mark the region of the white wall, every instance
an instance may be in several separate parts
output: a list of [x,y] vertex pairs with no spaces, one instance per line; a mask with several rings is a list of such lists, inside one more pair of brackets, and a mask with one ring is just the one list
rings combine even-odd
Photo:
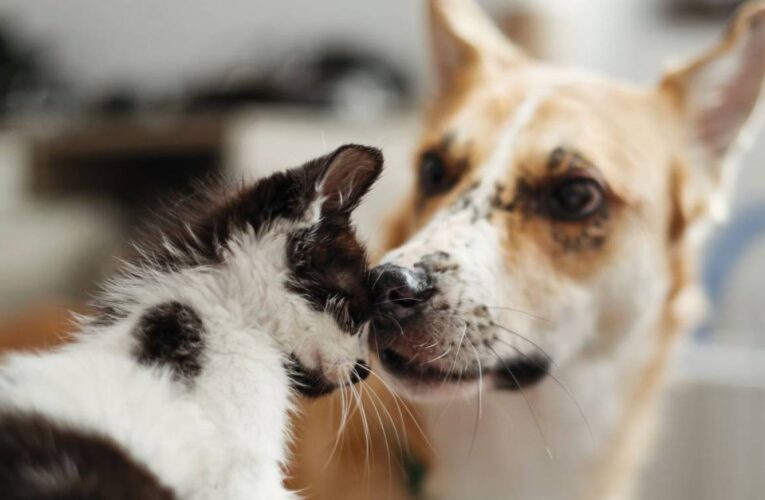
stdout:
[[131,0],[3,0],[0,15],[10,20],[17,29],[29,38],[50,43],[48,55],[69,82],[82,92],[97,90],[114,83],[138,84],[152,93],[179,90],[195,76],[216,77],[225,68],[238,61],[266,62],[286,50],[306,48],[321,40],[350,40],[376,48],[421,79],[424,73],[418,70],[425,65],[425,47],[421,36],[424,19],[423,5],[419,1],[403,0]]
[[[151,93],[164,93],[182,90],[194,77],[216,78],[238,61],[266,63],[286,52],[309,48],[324,40],[348,40],[379,51],[408,71],[422,89],[428,74],[425,5],[423,0],[6,0],[0,0],[0,17],[6,18],[28,38],[46,43],[49,58],[76,89],[85,94],[119,83],[137,85]],[[493,11],[521,4],[543,11],[551,22],[548,29],[553,41],[551,55],[557,60],[643,81],[655,79],[662,61],[671,55],[685,52],[709,38],[715,27],[689,26],[682,28],[657,25],[653,15],[657,0],[481,0],[483,5]]]

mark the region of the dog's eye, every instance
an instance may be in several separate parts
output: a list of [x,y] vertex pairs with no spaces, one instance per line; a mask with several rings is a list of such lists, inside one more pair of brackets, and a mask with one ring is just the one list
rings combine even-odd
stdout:
[[576,177],[562,180],[554,185],[548,193],[548,211],[551,217],[563,220],[574,221],[584,219],[594,214],[602,207],[605,200],[604,190],[595,179],[583,177]]
[[453,183],[449,175],[446,163],[440,155],[432,151],[423,154],[420,161],[419,182],[420,190],[427,196],[431,196],[442,193],[449,189]]

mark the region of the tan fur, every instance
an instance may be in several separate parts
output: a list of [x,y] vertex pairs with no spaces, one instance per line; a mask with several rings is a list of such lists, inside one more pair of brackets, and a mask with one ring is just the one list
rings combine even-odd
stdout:
[[[518,198],[522,182],[544,182],[554,169],[580,165],[607,184],[611,207],[609,219],[596,229],[604,238],[604,245],[573,252],[564,252],[559,241],[585,230],[573,224],[559,225],[520,210],[492,215],[492,225],[501,235],[509,268],[532,264],[540,279],[527,292],[528,303],[541,303],[553,296],[546,284],[564,279],[587,284],[604,269],[629,257],[628,240],[643,231],[663,275],[664,294],[649,336],[641,341],[646,355],[624,371],[623,399],[615,428],[596,459],[583,491],[571,495],[582,500],[628,498],[635,474],[650,440],[654,414],[673,346],[698,318],[702,302],[696,283],[696,261],[700,242],[691,230],[711,217],[711,202],[726,175],[728,157],[759,96],[765,61],[753,60],[720,89],[721,105],[703,110],[693,95],[704,73],[741,44],[749,44],[745,56],[759,58],[760,50],[758,29],[765,16],[765,3],[751,3],[742,10],[719,45],[685,67],[669,72],[657,88],[640,88],[532,61],[493,31],[472,2],[461,0],[430,0],[435,52],[444,51],[437,65],[440,83],[437,103],[427,112],[420,153],[440,147],[450,171],[460,173],[459,183],[447,194],[426,199],[414,190],[406,205],[395,214],[388,227],[389,248],[397,247],[452,203],[466,188],[486,174],[483,168],[496,146],[502,125],[537,88],[552,88],[524,129],[504,179],[503,204]],[[367,405],[373,449],[367,464],[361,425],[357,413],[342,439],[346,442],[329,465],[324,465],[337,423],[337,402],[327,401],[306,410],[298,446],[295,487],[305,487],[308,498],[406,498],[398,465],[388,468],[384,438],[390,444],[394,463],[400,451],[385,416],[374,416],[382,403],[393,416],[397,413],[393,398],[379,382],[372,381],[368,388],[380,394],[376,410]],[[405,419],[394,418],[399,435],[406,434],[411,451],[428,463],[438,463],[408,412]],[[600,322],[599,350],[616,341],[603,332],[618,330],[627,319],[605,315]],[[560,157],[558,165],[550,165],[550,152],[563,146],[578,154]],[[744,92],[739,102],[731,96],[739,84]]]

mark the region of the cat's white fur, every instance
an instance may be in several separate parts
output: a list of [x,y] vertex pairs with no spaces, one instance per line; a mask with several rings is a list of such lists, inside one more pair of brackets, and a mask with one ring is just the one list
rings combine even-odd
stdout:
[[[222,264],[192,267],[176,271],[161,271],[149,266],[131,269],[130,276],[115,280],[106,290],[106,299],[129,310],[128,316],[106,327],[83,321],[83,329],[74,342],[54,352],[9,355],[0,364],[0,410],[38,414],[74,429],[108,437],[121,446],[133,460],[144,465],[180,498],[205,499],[294,498],[282,485],[292,395],[285,353],[294,353],[307,369],[321,369],[331,382],[346,383],[357,359],[366,359],[366,332],[353,336],[341,331],[330,314],[312,309],[303,297],[286,288],[288,269],[286,245],[288,231],[318,223],[320,197],[308,211],[304,222],[278,222],[264,235],[255,236],[251,231],[243,231],[229,242]],[[176,378],[168,367],[141,365],[132,354],[136,341],[132,331],[143,313],[150,307],[176,300],[195,309],[206,329],[203,370],[190,384]],[[27,473],[39,480],[66,480],[66,475],[79,473],[75,468],[65,467],[55,470],[31,470]]]

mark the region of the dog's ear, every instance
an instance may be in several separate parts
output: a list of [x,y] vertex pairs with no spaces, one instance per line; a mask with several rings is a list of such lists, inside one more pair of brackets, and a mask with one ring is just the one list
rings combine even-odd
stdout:
[[348,144],[340,147],[327,156],[323,171],[317,182],[317,191],[322,203],[321,209],[323,215],[350,215],[381,174],[383,166],[383,155],[379,149],[371,147],[352,144]]
[[754,132],[751,117],[761,99],[765,67],[765,2],[752,2],[745,5],[738,13],[728,27],[725,35],[718,45],[682,68],[669,72],[662,81],[661,89],[671,97],[680,112],[690,171],[689,179],[698,189],[695,194],[705,199],[714,215],[724,215],[727,196],[735,169],[734,157],[746,132]]
[[514,64],[525,60],[525,54],[507,39],[473,0],[429,0],[429,11],[431,40],[433,55],[435,61],[438,92],[444,92],[456,82],[472,68],[484,64]]

